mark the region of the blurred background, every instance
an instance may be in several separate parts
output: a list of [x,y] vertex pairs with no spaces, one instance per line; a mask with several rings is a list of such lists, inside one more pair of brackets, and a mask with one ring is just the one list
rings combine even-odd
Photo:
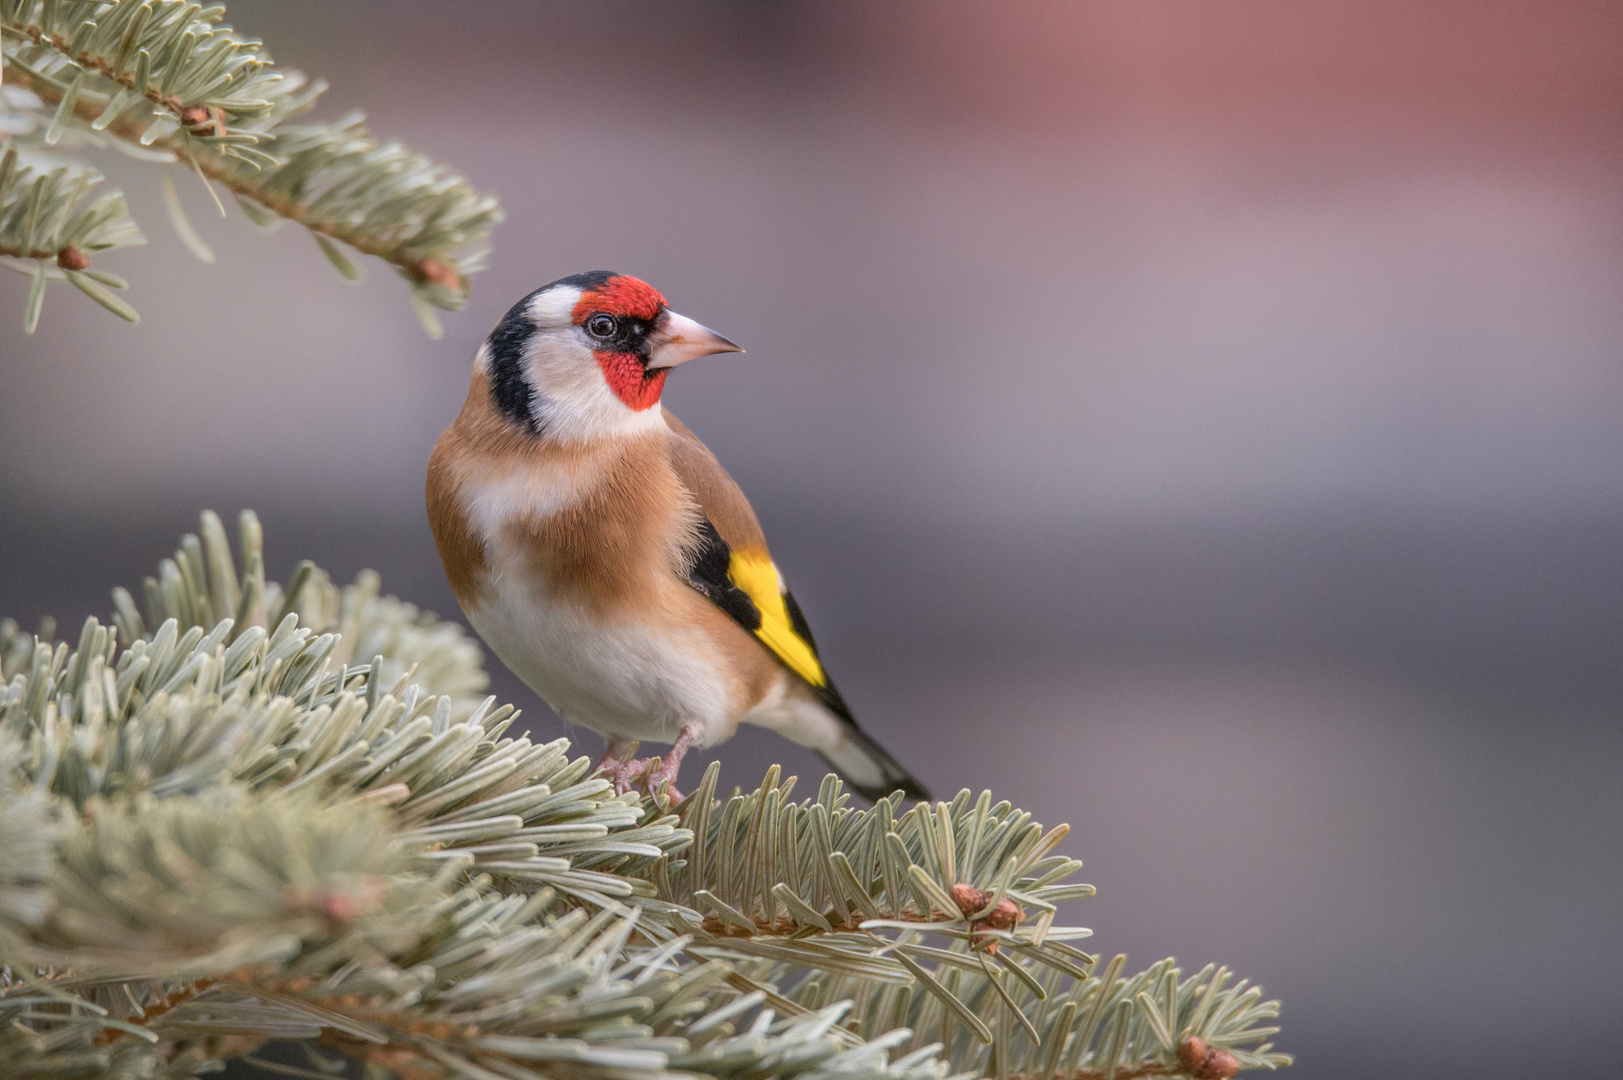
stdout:
[[[985,786],[1071,833],[1099,895],[1070,910],[1105,955],[1227,962],[1285,1000],[1281,1045],[1304,1078],[1616,1077],[1623,882],[1623,12],[1614,2],[1250,3],[467,3],[232,0],[231,21],[334,85],[321,116],[364,107],[378,132],[439,155],[502,197],[508,218],[470,304],[437,343],[422,336],[400,283],[375,263],[363,287],[343,285],[300,229],[263,236],[181,188],[219,263],[194,262],[167,227],[154,173],[108,158],[152,241],[107,263],[135,279],[136,328],[57,288],[32,339],[19,331],[26,279],[0,277],[0,613],[74,626],[166,556],[203,507],[262,514],[274,574],[309,556],[343,579],[370,565],[399,596],[455,616],[421,509],[423,468],[433,440],[459,409],[474,348],[508,305],[539,284],[588,268],[630,271],[750,351],[684,367],[665,396],[750,493],[844,691],[865,724],[941,794]],[[815,787],[816,758],[759,731],[723,747],[727,782],[753,785],[773,760]],[[498,669],[492,687],[548,739],[563,728],[526,688]]]

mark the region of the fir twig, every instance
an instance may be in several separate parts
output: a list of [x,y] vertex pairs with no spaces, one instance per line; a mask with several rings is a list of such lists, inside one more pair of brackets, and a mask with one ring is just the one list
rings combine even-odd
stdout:
[[[261,43],[240,36],[222,22],[224,6],[203,7],[180,0],[0,0],[0,44],[10,109],[39,118],[31,131],[8,138],[52,148],[70,132],[76,141],[106,141],[140,155],[178,162],[230,190],[256,224],[283,217],[312,231],[328,260],[351,278],[355,270],[333,241],[388,262],[410,283],[414,302],[454,311],[467,300],[469,274],[484,265],[480,243],[501,217],[494,198],[474,191],[465,179],[421,154],[371,138],[357,112],[325,125],[287,122],[311,106],[326,84],[274,68]],[[0,254],[22,259],[78,262],[95,246],[39,227],[41,222],[66,222],[92,180],[80,169],[71,187],[0,185]],[[121,201],[102,200],[99,212],[119,239],[101,248],[139,241]]]
[[1170,959],[1127,977],[1122,956],[1105,963],[1069,945],[1088,931],[1052,925],[1056,906],[1093,891],[1066,880],[1080,864],[1054,851],[1066,835],[985,794],[904,809],[898,796],[858,810],[832,776],[800,802],[774,768],[755,791],[718,798],[715,765],[676,817],[649,796],[616,795],[563,740],[541,745],[504,734],[517,714],[485,697],[475,648],[461,631],[381,594],[374,574],[341,589],[307,563],[286,586],[265,580],[260,524],[245,513],[235,555],[216,516],[211,514],[143,586],[145,613],[127,591],[116,592],[113,629],[91,618],[72,647],[0,622],[0,629],[0,991],[0,1075],[187,1075],[276,1039],[299,1039],[402,1078],[659,1080],[700,1073],[721,1080],[943,1080],[948,1074],[1057,1080],[1184,1075],[1207,1080],[1290,1061],[1270,1047],[1278,1005],[1214,966],[1185,977]]

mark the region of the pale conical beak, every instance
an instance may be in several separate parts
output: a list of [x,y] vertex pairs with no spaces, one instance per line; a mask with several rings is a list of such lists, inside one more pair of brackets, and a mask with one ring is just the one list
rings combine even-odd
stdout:
[[660,318],[648,340],[650,346],[648,370],[668,369],[695,358],[711,354],[744,351],[740,346],[689,318],[672,311],[666,311]]

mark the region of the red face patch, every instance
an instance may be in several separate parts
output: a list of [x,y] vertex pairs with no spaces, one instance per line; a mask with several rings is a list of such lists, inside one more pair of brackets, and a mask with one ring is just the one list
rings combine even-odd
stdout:
[[[600,287],[583,292],[572,312],[573,323],[581,325],[596,312],[652,323],[666,308],[663,296],[643,281],[627,275],[614,275]],[[632,410],[642,412],[658,402],[668,371],[648,372],[635,353],[594,350],[594,355],[611,390]]]
[[584,292],[572,311],[573,322],[579,326],[591,313],[601,311],[616,315],[651,321],[658,317],[666,305],[663,296],[642,280],[626,275],[617,275],[610,278],[600,287]]
[[593,352],[610,388],[633,411],[644,411],[659,401],[669,369],[648,372],[636,355],[629,353]]

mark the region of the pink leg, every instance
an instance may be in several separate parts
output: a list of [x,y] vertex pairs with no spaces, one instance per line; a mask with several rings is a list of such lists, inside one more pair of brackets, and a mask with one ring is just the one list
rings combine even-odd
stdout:
[[650,794],[660,791],[661,786],[668,783],[667,796],[673,807],[680,804],[683,798],[674,785],[682,760],[698,732],[697,725],[685,724],[680,730],[676,739],[657,767],[647,774],[645,785]]
[[604,754],[594,769],[594,774],[600,773],[612,781],[616,794],[622,794],[632,789],[641,775],[647,770],[648,760],[634,761],[630,760],[640,744],[636,741],[615,736],[608,739]]

